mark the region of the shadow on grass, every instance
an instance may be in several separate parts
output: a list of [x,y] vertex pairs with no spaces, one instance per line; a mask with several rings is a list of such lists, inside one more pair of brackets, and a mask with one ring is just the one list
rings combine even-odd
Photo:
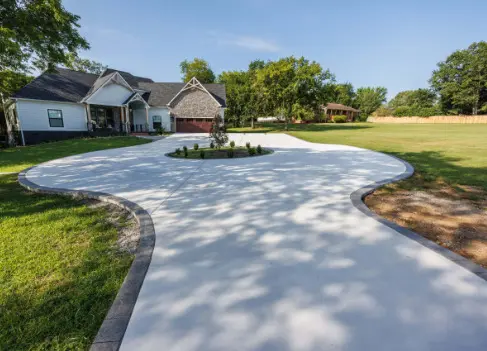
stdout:
[[431,181],[442,180],[451,185],[458,185],[475,186],[487,190],[487,167],[464,167],[455,163],[463,160],[458,157],[445,156],[443,153],[435,151],[413,152],[392,152],[388,151],[387,153],[403,159],[411,163],[417,172],[427,181]]
[[62,196],[34,194],[23,189],[16,182],[16,175],[0,176],[0,208],[1,212],[0,231],[0,255],[3,256],[0,277],[0,350],[38,350],[51,349],[62,350],[87,349],[95,336],[125,276],[131,261],[130,257],[115,250],[116,231],[104,221],[105,211],[87,208],[79,202]]

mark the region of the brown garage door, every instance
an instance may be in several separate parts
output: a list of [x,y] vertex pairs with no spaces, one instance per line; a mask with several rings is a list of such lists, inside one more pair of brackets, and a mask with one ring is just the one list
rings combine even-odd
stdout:
[[212,119],[198,118],[177,118],[176,120],[177,122],[176,131],[183,133],[209,133],[211,129]]

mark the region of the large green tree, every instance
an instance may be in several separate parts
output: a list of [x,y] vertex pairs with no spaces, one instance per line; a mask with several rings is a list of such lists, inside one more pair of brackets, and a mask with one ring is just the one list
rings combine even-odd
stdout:
[[0,71],[0,92],[3,96],[5,98],[9,97],[31,81],[34,77],[28,75],[21,72],[16,72],[8,70],[3,70],[5,71]]
[[380,107],[386,101],[387,91],[386,87],[362,87],[357,89],[356,98],[354,102],[354,107],[358,108],[361,112],[361,116],[364,118],[369,116]]
[[435,93],[428,89],[418,89],[416,90],[410,90],[399,92],[389,103],[390,108],[407,107],[429,108],[434,106],[437,98]]
[[330,88],[331,88],[331,99],[327,102],[332,102],[342,104],[348,106],[352,106],[354,100],[356,96],[352,83],[344,83],[342,84],[332,84]]
[[235,126],[238,127],[242,126],[243,119],[247,111],[247,106],[249,102],[249,98],[251,85],[250,85],[248,72],[244,71],[226,71],[221,73],[218,79],[219,83],[225,84],[227,100],[226,106],[225,117],[226,123],[231,123]]
[[261,96],[261,100],[265,100],[274,111],[280,110],[285,118],[287,130],[289,120],[293,112],[293,107],[297,104],[306,108],[316,109],[320,103],[320,95],[324,85],[331,77],[329,70],[323,70],[319,63],[313,61],[311,62],[303,57],[299,58],[292,56],[272,62],[268,62],[263,68],[256,70],[255,81],[255,88]]
[[64,65],[68,68],[78,71],[96,74],[100,74],[108,67],[96,61],[87,59],[80,58],[77,54],[70,54],[68,58],[68,62]]
[[487,43],[483,41],[471,44],[467,49],[455,51],[445,61],[438,63],[437,68],[433,73],[430,83],[435,91],[439,93],[440,97],[440,102],[444,110],[452,113],[473,114],[477,114],[480,112],[487,112]]
[[33,67],[40,70],[51,69],[57,64],[68,64],[69,54],[74,54],[81,49],[89,49],[89,43],[78,33],[79,23],[79,16],[73,14],[64,9],[60,0],[2,0],[0,6],[0,71],[26,71]]
[[185,60],[180,63],[180,68],[182,76],[182,80],[187,83],[191,78],[196,77],[202,84],[209,83],[214,83],[216,78],[214,73],[210,67],[207,61],[199,58],[195,58],[191,61]]

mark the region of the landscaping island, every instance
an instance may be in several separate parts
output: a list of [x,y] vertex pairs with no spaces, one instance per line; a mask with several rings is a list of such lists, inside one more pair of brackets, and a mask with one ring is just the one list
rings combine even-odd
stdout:
[[186,159],[219,159],[236,158],[253,157],[271,154],[273,151],[269,149],[262,148],[260,145],[256,147],[251,147],[227,146],[219,148],[205,147],[207,148],[199,148],[196,143],[192,149],[186,148],[177,149],[173,152],[166,155],[170,157]]

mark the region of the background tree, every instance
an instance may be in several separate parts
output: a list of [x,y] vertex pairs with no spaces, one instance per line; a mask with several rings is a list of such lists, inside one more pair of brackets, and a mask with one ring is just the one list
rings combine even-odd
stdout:
[[85,73],[101,74],[107,67],[107,66],[95,61],[87,59],[80,58],[78,55],[69,53],[68,56],[68,62],[64,65],[68,68],[78,71],[87,72]]
[[5,70],[0,72],[0,93],[3,94],[4,98],[10,97],[13,94],[32,81],[34,77],[28,75],[20,72],[14,72],[9,70]]
[[292,56],[272,62],[269,62],[262,68],[256,71],[255,80],[255,88],[261,95],[261,100],[266,100],[271,108],[275,111],[279,110],[283,112],[286,123],[286,129],[288,129],[288,123],[293,111],[293,106],[296,104],[310,108],[315,108],[320,104],[319,97],[326,80],[332,78],[328,70],[324,71],[318,63],[307,61],[304,57],[298,58]]
[[444,62],[438,63],[437,68],[433,73],[430,82],[433,88],[440,96],[440,103],[443,108],[449,112],[454,113],[472,114],[476,115],[480,112],[487,112],[487,42],[472,43],[467,50],[459,50],[450,55]]
[[68,64],[70,53],[74,54],[80,49],[89,49],[89,43],[78,33],[79,23],[79,17],[65,10],[60,0],[41,1],[37,0],[2,0],[0,7],[0,71],[28,71],[32,66],[40,70],[53,69],[56,64]]
[[389,103],[390,108],[395,108],[403,106],[410,107],[429,108],[434,106],[437,99],[436,94],[432,91],[428,89],[419,89],[415,90],[411,90],[399,92]]
[[361,118],[364,119],[369,116],[380,107],[386,101],[387,91],[386,87],[362,87],[357,89],[357,94],[356,98],[354,102],[354,107],[360,109],[361,113]]
[[345,83],[341,84],[331,84],[331,99],[329,102],[339,103],[348,106],[352,106],[353,103],[356,96],[352,83]]
[[249,102],[249,88],[250,88],[248,72],[242,71],[227,71],[221,73],[218,79],[219,83],[225,84],[227,100],[227,108],[225,112],[225,117],[226,123],[231,123],[236,127],[242,127],[243,119],[247,111],[247,105]]
[[183,81],[188,82],[191,78],[196,77],[201,84],[214,83],[215,81],[215,74],[211,69],[207,61],[199,58],[195,58],[191,61],[185,60],[180,63],[180,67]]

